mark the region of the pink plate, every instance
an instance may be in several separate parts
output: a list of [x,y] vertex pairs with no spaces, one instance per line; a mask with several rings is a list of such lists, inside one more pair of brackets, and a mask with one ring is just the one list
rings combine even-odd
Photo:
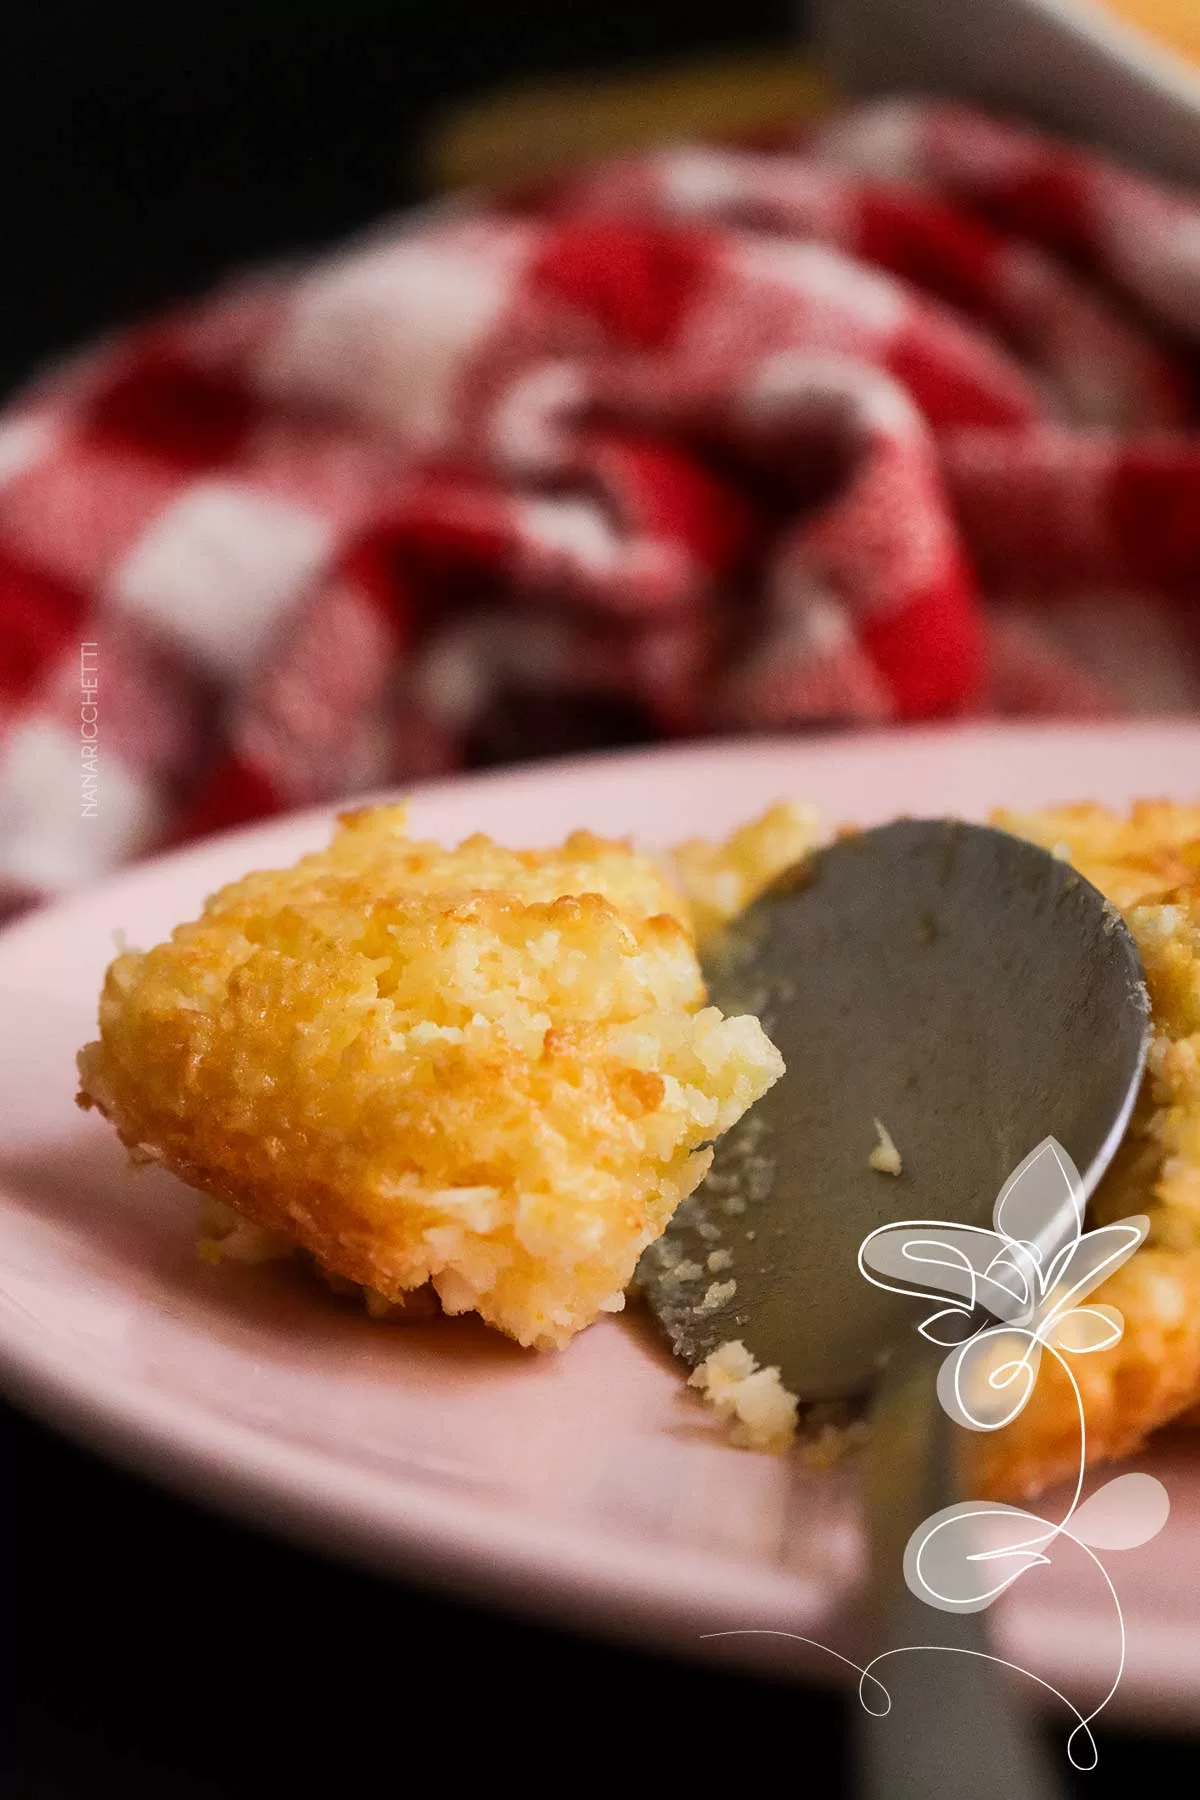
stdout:
[[[195,1196],[157,1169],[131,1170],[107,1126],[74,1108],[73,1051],[94,1032],[95,998],[116,930],[145,945],[195,913],[208,891],[251,868],[283,863],[325,840],[330,814],[321,811],[233,834],[137,869],[22,922],[0,937],[0,1369],[10,1393],[70,1432],[194,1495],[386,1568],[421,1573],[572,1622],[682,1648],[831,1676],[838,1665],[779,1632],[846,1646],[845,1605],[862,1563],[852,1471],[823,1474],[726,1445],[645,1326],[633,1317],[603,1320],[557,1356],[526,1353],[468,1320],[402,1328],[368,1322],[290,1267],[209,1269],[194,1254]],[[528,768],[425,788],[413,798],[413,829],[451,841],[480,828],[514,844],[547,842],[579,824],[660,843],[726,829],[779,797],[812,797],[834,817],[873,822],[900,812],[982,814],[995,803],[1036,804],[1086,796],[1121,805],[1142,794],[1195,798],[1200,788],[1200,725],[972,728],[881,736],[714,744]],[[1108,1561],[1127,1617],[1129,1662],[1117,1702],[1144,1719],[1194,1717],[1200,1694],[1195,1598],[1200,1589],[1200,1450],[1183,1434],[1137,1460],[1169,1487],[1172,1517],[1158,1540]],[[1004,1652],[1082,1703],[1107,1689],[1120,1647],[1112,1602],[1097,1571],[1067,1545],[1050,1567],[1026,1574],[998,1613]]]

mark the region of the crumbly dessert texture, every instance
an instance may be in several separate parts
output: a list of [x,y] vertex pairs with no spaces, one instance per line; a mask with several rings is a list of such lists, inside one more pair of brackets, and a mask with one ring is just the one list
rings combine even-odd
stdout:
[[826,831],[819,811],[810,805],[792,802],[777,804],[720,842],[691,838],[673,851],[672,864],[689,909],[695,935],[700,942],[712,931],[736,917],[775,879],[825,842]]
[[100,1003],[100,1037],[79,1053],[80,1102],[106,1114],[135,1158],[157,1161],[211,1197],[205,1253],[257,1260],[296,1245],[329,1276],[365,1289],[377,1314],[431,1288],[445,1312],[473,1311],[526,1346],[557,1347],[603,1312],[619,1311],[638,1256],[708,1169],[711,1140],[730,1127],[782,1072],[782,1061],[754,1017],[726,1018],[706,1003],[686,901],[651,858],[581,831],[553,850],[513,852],[477,835],[452,850],[410,838],[402,806],[344,814],[330,846],[287,869],[254,873],[213,895],[201,915],[151,951],[120,954],[109,968]]
[[[1200,1403],[1200,806],[1144,800],[1126,816],[1087,803],[1029,814],[997,813],[992,822],[1062,854],[1121,911],[1139,945],[1151,1001],[1153,1035],[1146,1076],[1130,1128],[1089,1206],[1089,1225],[1145,1212],[1152,1222],[1147,1243],[1088,1299],[1120,1308],[1124,1335],[1110,1350],[1070,1358],[1085,1408],[1088,1462],[1131,1456],[1154,1429],[1186,1414]],[[1043,1357],[1035,1391],[1015,1423],[996,1434],[972,1434],[975,1488],[986,1496],[1022,1498],[1076,1472],[1079,1453],[1078,1414],[1067,1378],[1052,1357]]]

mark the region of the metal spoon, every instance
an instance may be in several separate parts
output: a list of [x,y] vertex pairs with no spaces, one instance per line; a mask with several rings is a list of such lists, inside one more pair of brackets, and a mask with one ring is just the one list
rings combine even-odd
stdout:
[[[639,1285],[680,1357],[695,1365],[726,1340],[738,1338],[804,1402],[874,1393],[867,1493],[876,1648],[940,1642],[983,1654],[898,1656],[889,1662],[892,1715],[863,1725],[864,1793],[889,1800],[1029,1800],[1052,1793],[1028,1735],[1007,1707],[977,1614],[941,1614],[911,1595],[902,1576],[903,1545],[922,1520],[958,1499],[952,1426],[936,1400],[936,1372],[944,1353],[918,1337],[912,1302],[869,1285],[858,1270],[858,1246],[875,1226],[915,1217],[989,1227],[998,1189],[1028,1152],[1051,1134],[1068,1150],[1090,1194],[1120,1141],[1141,1081],[1150,1022],[1138,952],[1120,916],[1086,880],[1045,850],[997,830],[950,821],[904,821],[836,841],[781,879],[708,949],[704,964],[712,1000],[726,1012],[754,1011],[786,1058],[787,1074],[717,1146],[712,1172],[639,1265]],[[903,1157],[898,1179],[870,1167],[877,1118],[885,1124]],[[735,1284],[722,1304],[696,1310],[714,1280],[707,1258],[724,1249],[721,1284]],[[702,1273],[680,1281],[680,1258]]]

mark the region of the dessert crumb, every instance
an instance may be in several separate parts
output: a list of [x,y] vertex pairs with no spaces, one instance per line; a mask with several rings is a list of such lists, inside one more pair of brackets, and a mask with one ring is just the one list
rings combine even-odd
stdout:
[[879,1140],[868,1156],[869,1166],[874,1170],[894,1176],[900,1176],[903,1167],[902,1158],[894,1141],[887,1129],[877,1117],[873,1122]]
[[710,1283],[696,1309],[699,1312],[715,1311],[735,1296],[737,1285],[736,1280],[731,1279],[723,1283],[718,1282]]
[[684,1283],[698,1279],[704,1273],[701,1263],[688,1259],[683,1259],[665,1273],[664,1278],[673,1282]]
[[781,1453],[789,1448],[795,1436],[798,1402],[784,1387],[777,1367],[760,1368],[741,1340],[732,1340],[722,1344],[691,1372],[688,1385],[697,1388],[721,1420],[730,1422],[730,1440],[739,1447]]

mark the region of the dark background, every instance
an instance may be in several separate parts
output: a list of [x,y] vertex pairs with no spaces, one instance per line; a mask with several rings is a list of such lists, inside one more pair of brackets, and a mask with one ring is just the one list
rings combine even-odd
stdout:
[[[842,1700],[666,1661],[530,1626],[340,1567],[211,1516],[102,1465],[15,1413],[0,1409],[4,1505],[0,1784],[15,1800],[178,1799],[527,1785],[562,1796],[604,1782],[640,1793],[670,1782],[670,1795],[736,1782],[739,1794],[778,1783],[823,1800],[844,1791]],[[0,156],[4,272],[0,302],[0,388],[20,380],[35,360],[253,258],[323,241],[420,194],[415,149],[449,102],[515,79],[788,41],[790,7],[761,0],[549,1],[509,6],[486,0],[216,0],[178,10],[137,0],[10,0],[0,13]],[[1071,1788],[1092,1795],[1196,1780],[1192,1747],[1104,1732],[1101,1770]]]
[[4,274],[0,321],[0,384],[11,385],[37,356],[207,281],[232,264],[330,238],[419,194],[415,150],[430,122],[453,101],[545,72],[584,71],[785,42],[804,0],[530,0],[211,0],[179,6],[151,0],[4,0],[0,8],[0,156]]

